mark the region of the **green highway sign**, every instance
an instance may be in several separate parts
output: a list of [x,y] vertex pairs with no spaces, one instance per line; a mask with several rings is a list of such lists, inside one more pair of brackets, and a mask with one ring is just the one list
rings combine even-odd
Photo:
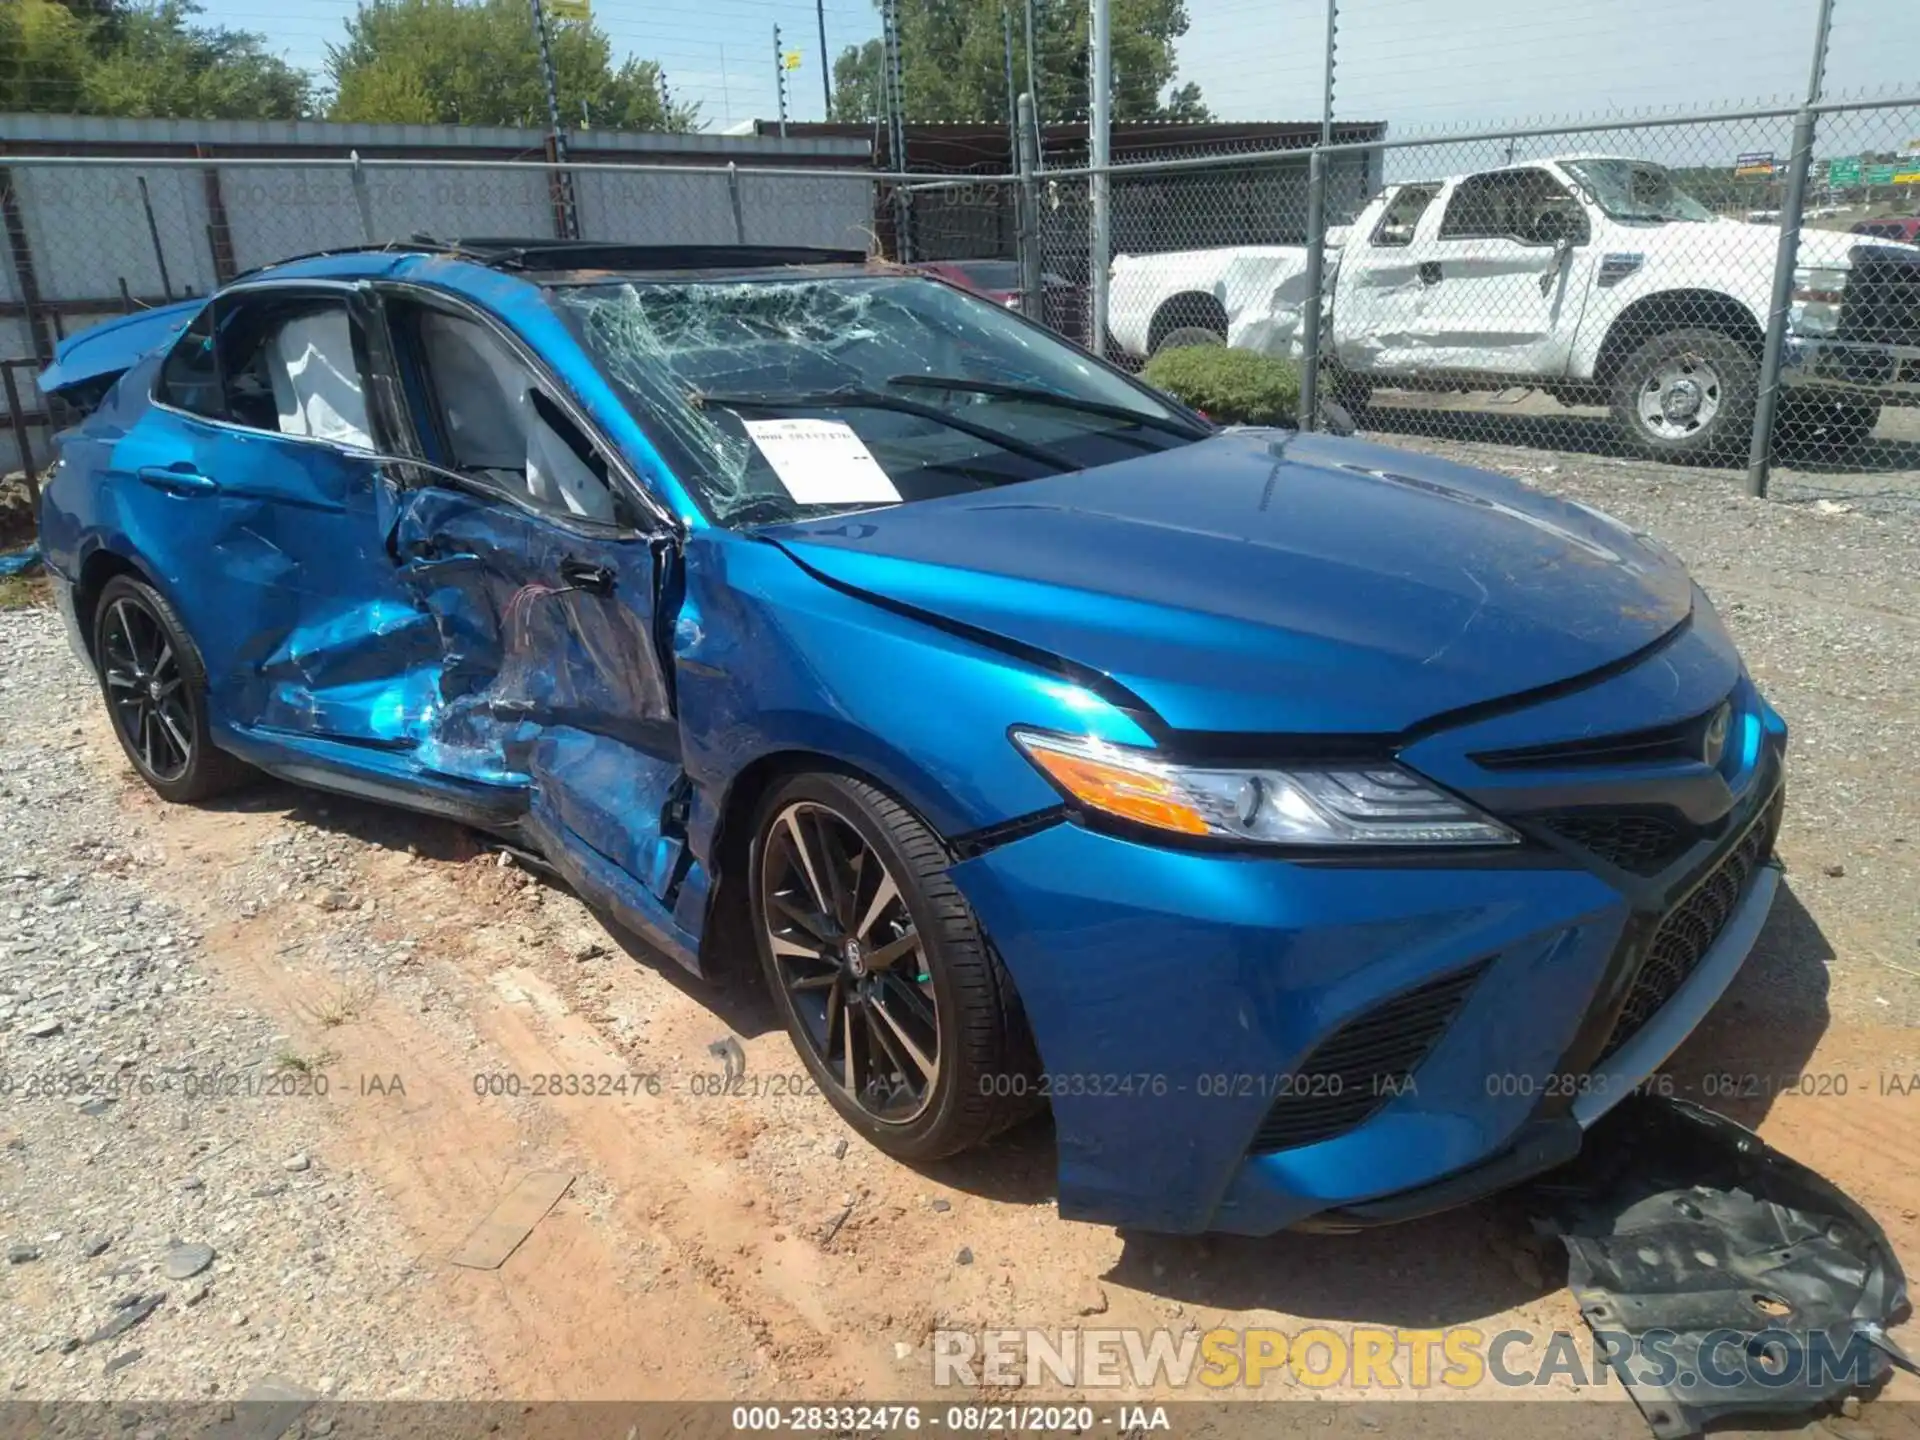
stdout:
[[1833,158],[1829,163],[1827,173],[1827,184],[1832,187],[1851,187],[1861,184],[1862,169],[1859,156]]

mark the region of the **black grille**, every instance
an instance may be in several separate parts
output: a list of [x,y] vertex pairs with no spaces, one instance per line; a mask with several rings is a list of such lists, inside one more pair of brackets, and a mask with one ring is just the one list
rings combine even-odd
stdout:
[[1692,842],[1693,835],[1672,816],[1657,812],[1608,809],[1564,812],[1539,817],[1539,823],[1574,844],[1628,872],[1641,875],[1654,875],[1678,858]]
[[1477,753],[1470,758],[1487,770],[1502,771],[1637,765],[1666,760],[1699,760],[1704,729],[1715,711],[1672,724],[1616,734]]
[[1405,992],[1350,1021],[1318,1046],[1286,1081],[1286,1092],[1271,1106],[1252,1144],[1253,1151],[1284,1150],[1322,1141],[1357,1127],[1400,1092],[1446,1030],[1484,967],[1478,966]]
[[1863,245],[1852,250],[1852,270],[1843,297],[1839,337],[1844,341],[1871,344],[1920,346],[1920,260],[1906,251]]
[[1659,922],[1647,944],[1645,955],[1599,1060],[1604,1061],[1635,1035],[1674,995],[1695,970],[1733,914],[1757,871],[1771,852],[1783,801],[1777,795],[1766,812],[1698,885]]

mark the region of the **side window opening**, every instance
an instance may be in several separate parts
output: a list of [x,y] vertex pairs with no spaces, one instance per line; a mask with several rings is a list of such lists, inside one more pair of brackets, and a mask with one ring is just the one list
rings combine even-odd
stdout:
[[364,340],[343,302],[327,299],[241,296],[237,300],[217,298],[195,319],[164,362],[159,387],[163,401],[197,415],[263,431],[317,439],[357,449],[375,448],[366,399]]
[[1439,234],[1440,239],[1499,238],[1530,245],[1551,244],[1564,237],[1577,244],[1589,239],[1587,216],[1576,200],[1549,173],[1535,168],[1511,171],[1499,171],[1467,177],[1456,185],[1443,216]]
[[1369,242],[1375,247],[1405,247],[1412,243],[1420,220],[1438,192],[1438,185],[1403,185],[1397,191],[1383,213]]
[[214,305],[210,302],[199,313],[175,343],[163,365],[155,388],[159,399],[164,403],[196,415],[222,420],[227,418],[214,343],[213,315]]
[[602,522],[624,520],[605,455],[544,389],[537,375],[485,326],[467,318],[420,307],[408,312],[408,329],[424,373],[429,425],[423,427],[444,453],[437,458],[448,467],[470,475],[538,510]]

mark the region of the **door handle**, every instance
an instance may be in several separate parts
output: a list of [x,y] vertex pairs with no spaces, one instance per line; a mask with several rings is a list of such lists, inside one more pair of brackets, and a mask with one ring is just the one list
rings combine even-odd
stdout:
[[1419,263],[1418,270],[1418,280],[1424,286],[1430,286],[1439,283],[1443,277],[1440,262],[1434,261],[1428,261]]
[[185,465],[140,467],[136,473],[143,482],[166,492],[182,495],[204,494],[218,491],[220,487],[216,480]]
[[568,587],[583,592],[602,596],[611,594],[614,588],[615,578],[613,570],[607,566],[567,556],[560,562],[559,575]]

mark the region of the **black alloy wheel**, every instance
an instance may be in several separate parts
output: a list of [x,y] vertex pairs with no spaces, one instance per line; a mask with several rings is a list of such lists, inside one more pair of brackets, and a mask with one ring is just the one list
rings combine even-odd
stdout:
[[124,575],[111,578],[102,589],[94,611],[93,648],[96,670],[116,735],[131,764],[155,791],[173,802],[205,799],[230,787],[247,773],[246,766],[211,743],[205,712],[205,673],[199,657],[176,613],[159,593],[141,581]]
[[750,870],[755,935],[765,973],[798,1052],[826,1098],[855,1128],[885,1151],[905,1159],[934,1159],[980,1142],[1036,1109],[1031,1041],[1010,979],[947,874],[952,859],[932,832],[899,802],[871,785],[835,773],[792,775],[763,800],[755,828]]

